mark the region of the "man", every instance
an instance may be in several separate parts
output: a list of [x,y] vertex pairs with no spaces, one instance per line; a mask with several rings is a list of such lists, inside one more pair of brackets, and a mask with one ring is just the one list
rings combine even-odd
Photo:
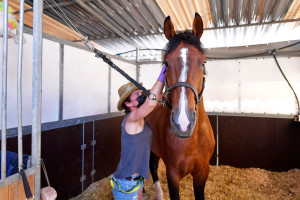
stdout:
[[120,87],[118,91],[120,98],[117,106],[120,111],[124,109],[127,114],[124,119],[121,125],[122,134],[121,137],[121,158],[116,171],[113,174],[110,180],[114,197],[116,199],[135,199],[142,200],[143,182],[143,178],[149,179],[149,163],[151,147],[152,133],[151,129],[144,119],[155,107],[158,102],[152,99],[154,95],[159,99],[164,85],[165,68],[165,64],[156,82],[150,91],[151,95],[147,98],[137,87],[130,82]]

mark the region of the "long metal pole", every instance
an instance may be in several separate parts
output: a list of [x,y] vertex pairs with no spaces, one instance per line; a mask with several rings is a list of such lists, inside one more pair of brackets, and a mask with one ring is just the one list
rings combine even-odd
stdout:
[[2,55],[2,96],[1,113],[2,111],[1,118],[1,127],[2,131],[1,142],[1,180],[4,180],[6,177],[6,144],[7,114],[7,53],[8,47],[7,43],[8,29],[8,0],[4,0],[3,3],[3,34]]
[[35,199],[40,200],[41,176],[41,170],[40,166],[41,154],[41,119],[42,97],[42,41],[43,5],[43,1],[39,0],[34,0],[33,5],[33,65],[33,72],[32,76],[33,80],[32,87],[32,163],[35,168],[36,172],[34,178],[34,193]]
[[23,167],[23,154],[22,129],[22,65],[23,45],[23,36],[24,16],[24,0],[20,0],[20,7],[19,26],[19,36],[18,53],[18,57],[17,76],[17,97],[18,117],[18,162],[19,170],[24,168]]
[[218,119],[218,114],[216,117],[216,149],[217,147],[216,154],[216,158],[217,156],[216,161],[216,165],[219,166],[219,127],[218,122],[219,124]]
[[139,55],[139,48],[136,48],[136,81],[139,82],[140,80],[140,70]]
[[93,139],[91,143],[92,147],[93,147],[92,156],[92,169],[91,173],[92,179],[92,184],[94,181],[94,176],[96,172],[95,168],[94,168],[95,152],[95,147],[96,143],[95,136],[95,121],[93,121]]
[[80,181],[82,184],[82,193],[84,189],[84,182],[86,179],[86,175],[84,173],[85,169],[84,168],[85,157],[84,157],[86,146],[84,139],[85,137],[85,123],[83,123],[83,142],[81,146],[82,154],[82,176],[80,177]]
[[111,81],[112,83],[111,78],[112,74],[111,72],[111,68],[112,67],[108,66],[108,113],[112,112],[111,111],[111,83],[112,85]]
[[64,83],[64,45],[60,43],[59,54],[59,102],[58,119],[59,121],[63,120],[63,97],[64,91],[63,93]]
[[19,170],[24,168],[23,167],[23,141],[22,122],[22,67],[23,47],[23,37],[24,17],[24,0],[20,0],[20,8],[19,27],[19,37],[18,56],[18,61],[17,80],[17,88],[18,108],[18,158]]

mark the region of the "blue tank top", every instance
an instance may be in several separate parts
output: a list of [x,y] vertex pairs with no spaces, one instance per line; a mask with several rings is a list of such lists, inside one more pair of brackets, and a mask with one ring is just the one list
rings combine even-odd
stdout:
[[130,113],[125,116],[125,117],[121,125],[121,131],[122,129],[121,138],[121,157],[117,169],[113,174],[116,178],[122,178],[129,177],[134,174],[137,173],[143,177],[148,180],[149,178],[149,163],[151,146],[152,136],[152,131],[149,125],[145,121],[144,128],[140,133],[132,135],[128,134],[125,129],[125,123]]

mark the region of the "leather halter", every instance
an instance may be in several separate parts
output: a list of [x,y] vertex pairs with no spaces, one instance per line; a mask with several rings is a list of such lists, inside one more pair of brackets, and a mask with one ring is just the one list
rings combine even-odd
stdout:
[[189,83],[187,82],[178,82],[169,87],[168,87],[166,79],[166,75],[165,78],[165,88],[166,88],[164,93],[162,97],[163,101],[162,102],[167,105],[170,110],[172,110],[172,106],[171,103],[166,100],[165,97],[167,94],[177,87],[186,87],[190,88],[193,92],[195,97],[195,111],[197,108],[197,106],[200,101],[202,97],[205,86],[205,77],[203,77],[202,88],[202,89],[199,95],[195,87]]

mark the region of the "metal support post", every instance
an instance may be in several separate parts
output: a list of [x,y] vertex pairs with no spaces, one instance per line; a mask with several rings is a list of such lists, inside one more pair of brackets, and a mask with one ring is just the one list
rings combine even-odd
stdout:
[[111,68],[112,67],[108,66],[108,113],[112,112],[111,111],[111,78],[112,74],[111,72]]
[[85,158],[84,160],[84,155],[86,147],[86,144],[84,143],[85,135],[85,123],[83,123],[83,139],[82,137],[83,141],[81,146],[82,156],[82,176],[80,177],[80,181],[82,184],[82,192],[84,189],[84,182],[86,179],[86,175],[84,173],[84,162]]
[[216,165],[219,166],[219,133],[218,118],[218,114],[216,117],[216,147],[217,145],[216,150]]
[[22,65],[23,45],[23,37],[24,17],[24,0],[20,0],[20,7],[19,26],[19,36],[18,53],[18,57],[17,76],[17,99],[18,119],[18,164],[19,170],[23,169],[23,142],[22,138],[23,134],[22,129]]
[[139,82],[140,80],[140,70],[139,55],[139,48],[136,48],[136,81]]
[[94,167],[94,158],[95,152],[94,154],[95,150],[96,141],[95,138],[95,121],[93,121],[93,140],[91,142],[92,148],[93,146],[92,157],[92,169],[91,173],[92,179],[92,184],[94,181],[94,176],[96,172],[96,169]]
[[33,79],[32,86],[32,163],[35,168],[34,185],[34,193],[35,199],[40,200],[41,176],[41,170],[40,166],[41,160],[41,119],[42,97],[42,47],[43,9],[43,1],[38,0],[34,0],[33,3],[33,70],[32,79]]
[[7,56],[8,46],[7,42],[8,32],[8,0],[4,0],[3,3],[3,34],[2,55],[2,94],[1,115],[1,127],[2,131],[1,140],[1,180],[4,180],[6,177],[6,149],[7,119]]
[[63,120],[63,100],[64,90],[63,92],[64,84],[64,45],[60,43],[59,54],[59,102],[58,119],[59,121]]

